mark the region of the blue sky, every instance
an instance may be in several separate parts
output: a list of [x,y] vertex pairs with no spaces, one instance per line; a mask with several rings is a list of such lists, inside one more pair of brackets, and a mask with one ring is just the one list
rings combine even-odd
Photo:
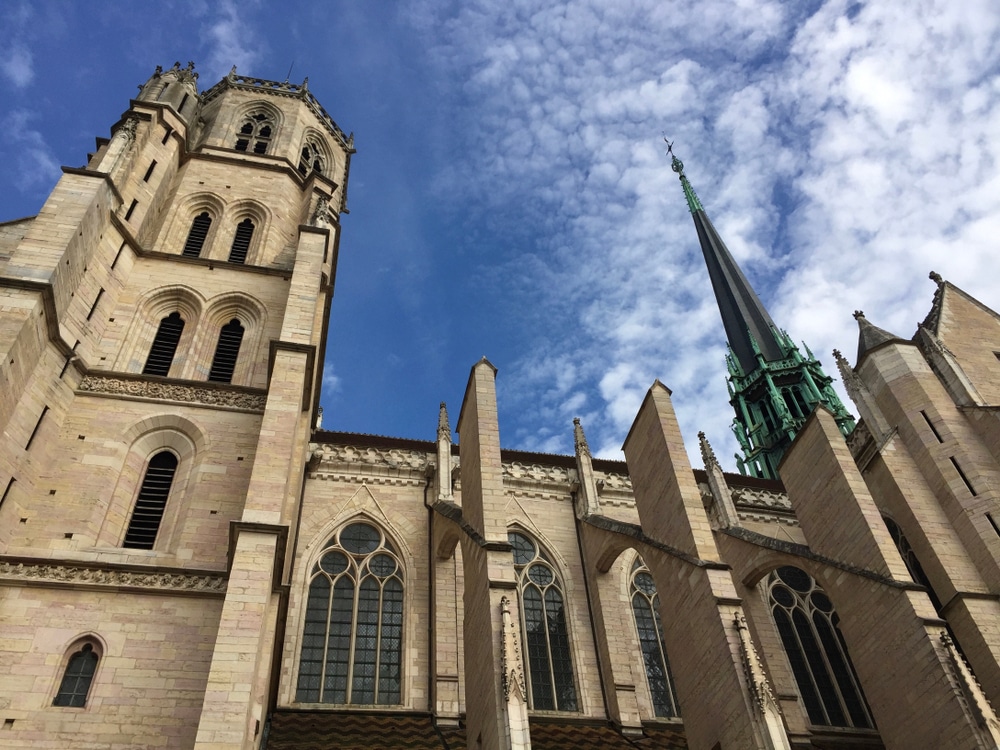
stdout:
[[834,376],[833,347],[853,360],[856,348],[855,308],[879,325],[909,338],[930,307],[933,269],[995,308],[1000,306],[996,257],[1000,220],[1000,6],[989,0],[860,3],[727,0],[625,2],[516,0],[286,3],[169,1],[154,3],[6,2],[0,8],[1,219],[35,214],[65,165],[81,166],[155,66],[195,60],[205,90],[236,64],[243,74],[278,80],[303,78],[341,127],[356,137],[324,378],[324,428],[433,439],[439,401],[446,401],[456,419],[470,366],[484,354],[497,366],[502,445],[530,450],[572,452],[572,417],[581,416],[594,452],[615,458],[643,395],[656,377],[669,386],[695,466],[697,431],[706,431],[726,469],[735,469],[723,363],[724,335],[692,224],[660,137],[669,134],[707,211],[777,322],[812,349]]

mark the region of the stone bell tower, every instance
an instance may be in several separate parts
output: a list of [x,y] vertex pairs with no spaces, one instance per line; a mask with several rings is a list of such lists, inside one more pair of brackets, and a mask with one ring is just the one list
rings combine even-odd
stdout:
[[[75,743],[83,732],[109,737],[106,747],[149,746],[165,734],[175,747],[255,748],[263,721],[276,625],[284,594],[286,548],[298,503],[309,436],[317,412],[326,331],[353,140],[340,129],[307,87],[230,74],[201,94],[193,64],[155,71],[83,168],[67,168],[37,216],[0,225],[0,630],[11,636],[0,647],[9,742],[24,748],[55,722],[75,726],[64,741]],[[83,655],[93,667],[83,696],[65,694],[64,679]]]

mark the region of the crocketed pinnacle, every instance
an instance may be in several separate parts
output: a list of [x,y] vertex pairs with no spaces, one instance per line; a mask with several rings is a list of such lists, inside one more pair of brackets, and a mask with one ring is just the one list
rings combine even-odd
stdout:
[[575,451],[577,455],[582,455],[589,456],[591,455],[588,443],[579,417],[573,419],[574,427],[574,435]]
[[438,440],[446,440],[450,442],[452,438],[447,410],[445,402],[440,402],[439,414],[439,418],[437,434]]

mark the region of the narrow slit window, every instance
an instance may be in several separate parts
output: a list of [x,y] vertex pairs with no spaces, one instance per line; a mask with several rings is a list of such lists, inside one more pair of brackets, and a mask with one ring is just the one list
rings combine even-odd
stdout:
[[126,246],[126,242],[123,241],[120,246],[113,261],[111,265],[111,269],[114,269],[118,262]]
[[16,481],[15,477],[11,477],[9,480],[3,493],[0,497],[0,508],[6,500],[10,493],[10,492]]
[[255,228],[253,221],[246,217],[237,227],[229,257],[229,262],[241,264],[245,263]]
[[98,293],[86,318],[86,320],[90,320],[94,314],[105,291],[102,287]]
[[143,549],[148,550],[152,549],[161,523],[164,511],[178,463],[176,456],[168,451],[162,451],[151,458],[141,485],[122,545],[124,548]]
[[95,652],[92,644],[86,643],[82,648],[71,656],[68,662],[57,693],[53,702],[53,706],[68,707],[84,707],[90,690],[99,660],[98,654]]
[[183,256],[192,257],[199,257],[206,241],[207,235],[212,223],[212,217],[206,212],[201,212],[193,221],[182,254]]
[[184,326],[184,322],[179,313],[175,311],[162,319],[149,352],[142,374],[151,375],[167,376],[174,358],[176,351]]
[[935,437],[939,443],[944,442],[941,436],[931,420],[925,411],[921,410],[920,413]]
[[155,169],[157,163],[154,159],[150,164],[143,178],[143,182],[148,182],[150,179]]
[[972,496],[977,496],[977,493],[972,484],[963,471],[957,461],[954,457],[949,457],[949,459]]
[[179,113],[182,113],[187,102],[189,98],[189,94],[185,93],[179,105],[178,110]]
[[35,438],[49,409],[49,406],[44,406],[33,430],[25,446],[25,450],[30,449],[31,445]]
[[167,126],[160,144],[164,145],[167,143],[173,131],[171,127]]
[[129,208],[124,217],[124,221],[129,221],[131,218],[138,204],[137,199],[133,199]]
[[[1000,537],[1000,528],[990,512],[986,512],[985,515],[998,537]],[[9,484],[8,487],[9,490]]]
[[221,329],[209,375],[208,380],[214,382],[231,383],[244,333],[244,329],[238,319],[234,318]]

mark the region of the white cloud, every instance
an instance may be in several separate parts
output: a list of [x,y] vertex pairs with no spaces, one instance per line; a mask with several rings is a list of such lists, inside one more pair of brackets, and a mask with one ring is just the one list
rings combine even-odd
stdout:
[[41,132],[33,127],[31,123],[37,117],[26,110],[18,109],[11,112],[0,121],[12,144],[16,146],[14,150],[12,170],[16,175],[16,184],[23,192],[46,190],[58,180],[60,175],[60,165],[52,149],[45,140]]
[[29,85],[34,79],[33,61],[30,51],[21,45],[15,44],[10,47],[5,55],[0,61],[0,72],[16,87],[23,88]]
[[227,0],[216,7],[218,17],[206,19],[203,35],[205,41],[209,46],[209,57],[204,69],[208,79],[214,81],[224,76],[235,65],[245,74],[250,73],[260,58],[260,53],[263,43],[256,35],[252,26],[245,18],[248,8],[238,6],[231,0]]
[[[686,3],[634,2],[611,9],[604,2],[581,0],[553,6],[540,0],[464,3],[449,18],[434,4],[421,4],[412,14],[428,32],[428,45],[443,74],[466,82],[456,107],[464,107],[466,152],[480,155],[474,163],[437,175],[438,193],[472,195],[501,222],[515,219],[539,230],[532,263],[537,305],[547,306],[554,331],[573,331],[527,345],[501,406],[515,414],[518,437],[551,450],[559,433],[563,451],[571,446],[571,428],[558,409],[540,409],[526,400],[546,372],[563,404],[586,404],[588,437],[598,452],[616,453],[647,387],[657,375],[671,388],[690,454],[696,458],[696,431],[704,428],[726,466],[735,448],[723,376],[723,333],[692,225],[657,134],[666,128],[712,218],[781,326],[808,344],[833,376],[832,347],[853,353],[856,334],[850,311],[863,306],[873,322],[908,336],[929,305],[932,288],[925,276],[931,267],[988,300],[1000,301],[1000,282],[991,281],[1000,198],[996,134],[1000,132],[1000,81],[995,60],[1000,12],[991,2],[958,5],[941,1],[869,4],[847,13],[846,2],[825,2],[809,16],[787,4],[757,0]],[[536,363],[573,362],[574,384],[560,384],[556,370]]]

